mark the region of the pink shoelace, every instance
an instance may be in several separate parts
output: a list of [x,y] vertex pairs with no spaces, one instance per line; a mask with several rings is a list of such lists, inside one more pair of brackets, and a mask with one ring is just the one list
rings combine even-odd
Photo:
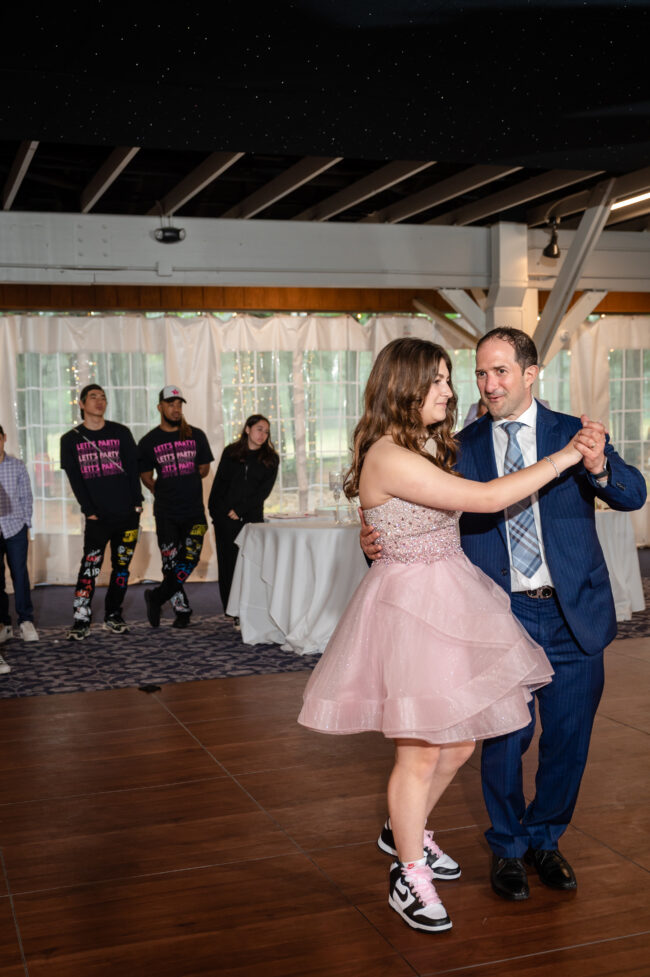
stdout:
[[444,852],[442,850],[434,840],[433,832],[425,829],[424,833],[424,837],[425,847],[435,852],[439,857],[443,856]]
[[432,882],[431,870],[426,866],[416,866],[405,871],[404,875],[409,884],[419,898],[423,905],[429,905],[433,903],[442,903]]

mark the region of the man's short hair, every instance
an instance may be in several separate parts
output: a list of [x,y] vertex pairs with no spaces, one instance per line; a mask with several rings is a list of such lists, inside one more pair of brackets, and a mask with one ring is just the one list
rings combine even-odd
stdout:
[[0,436],[4,435],[5,433],[3,428],[1,424],[0,426]]
[[477,352],[483,343],[490,339],[499,339],[509,343],[514,349],[515,360],[520,366],[523,373],[528,367],[538,365],[538,355],[536,346],[530,336],[521,330],[508,327],[498,327],[485,334],[479,341],[476,348]]

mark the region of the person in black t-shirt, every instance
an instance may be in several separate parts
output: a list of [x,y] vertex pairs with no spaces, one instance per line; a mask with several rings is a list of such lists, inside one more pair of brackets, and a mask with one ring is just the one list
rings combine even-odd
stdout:
[[192,612],[183,585],[199,561],[207,525],[204,508],[201,482],[208,474],[213,455],[204,432],[188,425],[183,416],[183,405],[186,401],[177,387],[168,384],[160,391],[158,408],[161,418],[161,424],[142,438],[138,445],[140,478],[154,496],[154,513],[158,543],[162,559],[163,581],[158,587],[145,591],[148,620],[153,628],[159,625],[162,606],[169,599],[175,613],[174,628],[187,627]]
[[279,458],[269,438],[270,427],[268,419],[260,414],[253,414],[245,421],[239,440],[225,447],[219,463],[209,498],[208,506],[214,527],[217,551],[220,595],[225,613],[228,602],[238,551],[234,541],[245,523],[264,522],[263,506],[274,485],[278,473]]
[[116,633],[123,633],[129,630],[121,614],[129,576],[129,568],[139,533],[139,522],[142,509],[142,495],[138,478],[137,449],[131,432],[124,425],[104,419],[107,404],[104,390],[97,383],[83,387],[79,399],[82,423],[61,437],[61,467],[65,472],[85,518],[82,560],[75,590],[73,624],[66,636],[71,640],[82,640],[89,634],[92,614],[91,607],[96,581],[102,565],[106,544],[110,543],[112,570],[105,600],[104,627]]

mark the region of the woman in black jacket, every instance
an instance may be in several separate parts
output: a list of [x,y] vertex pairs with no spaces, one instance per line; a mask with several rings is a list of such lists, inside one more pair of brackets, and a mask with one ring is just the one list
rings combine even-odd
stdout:
[[280,460],[269,438],[270,425],[268,419],[260,414],[254,414],[247,419],[241,433],[239,440],[227,446],[222,453],[209,498],[208,506],[215,530],[220,592],[223,608],[225,612],[231,587],[238,550],[234,541],[244,524],[263,521],[263,505],[274,485]]

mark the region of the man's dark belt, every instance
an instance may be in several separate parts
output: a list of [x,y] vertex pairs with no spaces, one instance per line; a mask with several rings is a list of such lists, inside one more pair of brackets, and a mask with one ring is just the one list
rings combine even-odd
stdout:
[[555,592],[555,588],[545,585],[532,590],[528,590],[520,592],[531,598],[545,600],[554,596]]

